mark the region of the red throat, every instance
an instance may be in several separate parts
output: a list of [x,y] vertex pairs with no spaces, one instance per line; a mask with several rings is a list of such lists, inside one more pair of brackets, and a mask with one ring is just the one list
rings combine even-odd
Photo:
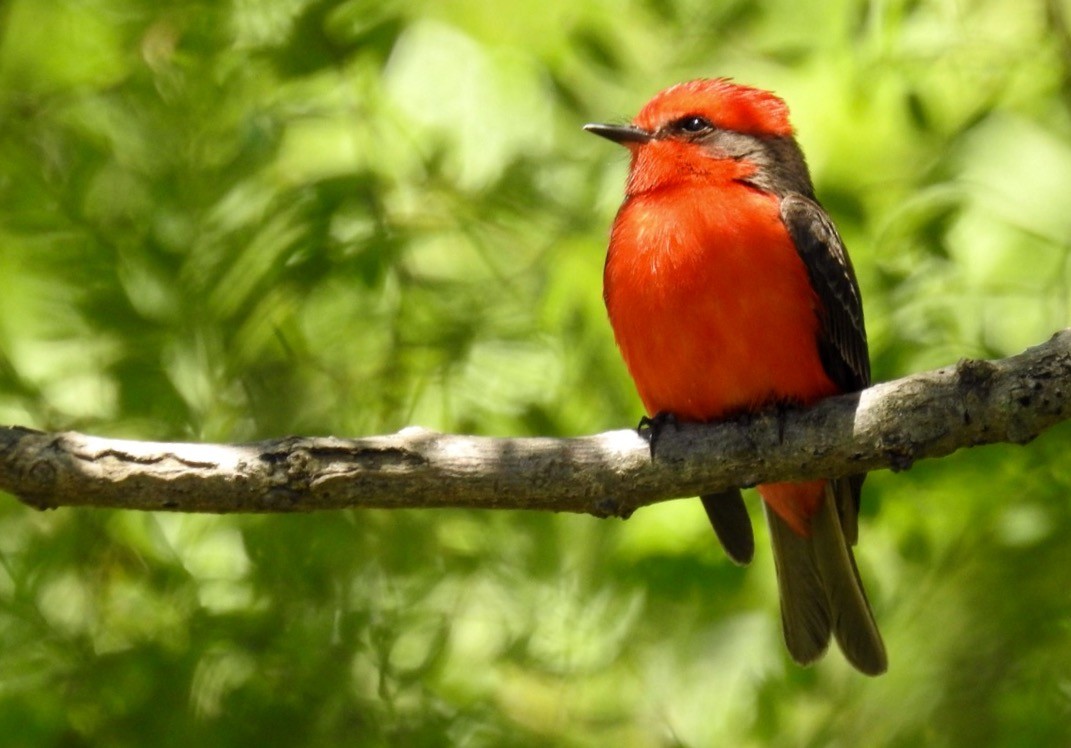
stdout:
[[[756,170],[754,165],[746,161],[709,159],[698,157],[693,145],[672,140],[656,140],[633,150],[626,190],[627,195],[635,196],[661,189],[686,185],[697,187],[709,187],[717,185],[731,186],[754,174]],[[708,211],[710,206],[704,206]]]

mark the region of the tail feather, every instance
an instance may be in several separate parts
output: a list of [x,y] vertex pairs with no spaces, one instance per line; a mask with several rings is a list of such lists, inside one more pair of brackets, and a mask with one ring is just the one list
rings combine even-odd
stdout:
[[812,520],[812,536],[819,568],[829,600],[833,621],[833,632],[844,655],[858,670],[869,675],[879,675],[887,670],[887,657],[883,642],[861,582],[850,546],[845,539],[836,507],[834,494],[836,481],[831,481],[827,488],[827,498]]
[[808,664],[820,657],[827,647],[832,633],[848,661],[864,674],[877,675],[887,670],[887,655],[855,565],[853,554],[844,534],[837,508],[836,495],[841,488],[839,479],[827,484],[824,498],[810,523],[811,534],[806,538],[798,534],[774,512],[767,509],[780,592],[784,635],[790,653],[797,662]]
[[808,538],[798,535],[783,518],[764,504],[771,537],[780,598],[783,635],[790,655],[798,664],[807,665],[819,659],[828,648],[832,629],[829,600],[826,594],[812,538]]
[[737,565],[746,566],[751,562],[754,552],[754,538],[750,518],[739,489],[731,489],[720,493],[701,496],[701,500],[718,539],[730,560]]

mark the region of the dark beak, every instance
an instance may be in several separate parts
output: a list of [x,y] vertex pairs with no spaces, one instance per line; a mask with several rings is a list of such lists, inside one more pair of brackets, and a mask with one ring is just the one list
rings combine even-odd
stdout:
[[640,128],[630,125],[587,124],[582,128],[587,131],[623,145],[648,143],[653,138],[653,134]]

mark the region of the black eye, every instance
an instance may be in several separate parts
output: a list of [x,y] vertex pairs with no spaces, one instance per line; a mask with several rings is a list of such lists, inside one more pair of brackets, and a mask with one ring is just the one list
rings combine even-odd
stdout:
[[690,133],[698,133],[713,129],[712,125],[709,121],[702,117],[693,115],[689,115],[682,118],[673,123],[673,128],[679,131]]

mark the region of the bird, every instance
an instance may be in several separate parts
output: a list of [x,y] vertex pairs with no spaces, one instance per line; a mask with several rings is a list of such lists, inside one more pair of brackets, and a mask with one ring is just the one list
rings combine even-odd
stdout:
[[[859,285],[842,239],[818,199],[784,101],[772,92],[721,78],[702,78],[674,85],[654,95],[629,124],[587,124],[584,129],[626,147],[631,154],[624,199],[613,221],[604,268],[603,297],[616,343],[647,414],[641,423],[707,422],[810,405],[825,397],[864,390],[872,379]],[[821,659],[833,638],[849,663],[862,673],[876,676],[888,670],[887,654],[854,559],[863,474],[828,479],[758,485],[773,547],[785,644],[792,659],[804,666]],[[754,543],[750,519],[739,488],[700,497],[709,519],[729,558],[742,566],[752,559]]]

